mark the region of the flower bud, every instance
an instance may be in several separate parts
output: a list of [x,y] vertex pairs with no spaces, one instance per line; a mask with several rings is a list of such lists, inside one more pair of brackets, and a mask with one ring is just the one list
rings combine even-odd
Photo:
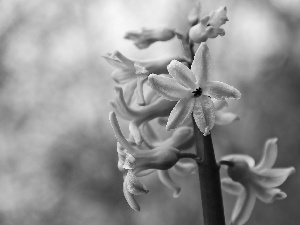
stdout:
[[143,28],[139,31],[131,31],[126,33],[124,37],[126,39],[132,40],[136,46],[140,49],[144,49],[148,47],[155,42],[160,41],[167,41],[171,39],[175,36],[176,33],[175,33],[174,29],[164,28],[149,29]]

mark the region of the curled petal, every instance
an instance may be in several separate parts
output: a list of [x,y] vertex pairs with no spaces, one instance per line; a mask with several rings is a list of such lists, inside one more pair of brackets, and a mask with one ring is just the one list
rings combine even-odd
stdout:
[[192,112],[194,107],[195,101],[195,99],[193,98],[185,99],[185,98],[179,100],[171,112],[170,117],[169,115],[168,122],[166,128],[167,130],[174,129],[185,122],[191,115]]
[[180,99],[187,97],[191,95],[191,92],[186,88],[179,84],[174,78],[170,78],[153,74],[151,74],[148,78],[149,83],[153,90],[154,90],[160,95],[164,98],[171,101],[177,101]]
[[229,21],[227,15],[227,10],[226,6],[222,6],[224,7],[221,7],[216,10],[211,12],[209,16],[210,16],[210,21],[209,19],[208,24],[214,27],[218,28],[222,25]]
[[295,168],[293,167],[289,167],[291,168],[277,169],[272,169],[264,171],[262,171],[254,175],[254,178],[255,182],[266,188],[270,188],[279,186],[279,185],[283,184],[288,177],[295,172]]
[[207,28],[207,37],[210,38],[216,38],[218,36],[224,36],[225,34],[225,30],[221,28],[215,28],[211,26]]
[[239,196],[234,208],[233,213],[231,219],[231,225],[244,225],[248,220],[252,212],[256,201],[256,197],[252,190],[248,189],[250,188],[245,188]]
[[143,139],[140,131],[139,130],[138,124],[134,121],[136,120],[134,120],[130,122],[129,125],[129,130],[134,139],[136,144],[139,145],[143,142]]
[[144,97],[143,86],[143,85],[147,80],[149,74],[150,74],[148,70],[147,70],[142,66],[137,63],[135,63],[134,66],[136,71],[135,72],[136,76],[137,74],[137,86],[136,91],[137,101],[138,105],[143,106],[146,104]]
[[203,90],[203,94],[219,100],[223,100],[226,98],[238,99],[241,97],[241,93],[235,88],[225,83],[217,81],[210,81],[212,82],[208,82],[206,86]]
[[169,73],[178,83],[187,88],[193,89],[193,90],[197,88],[195,82],[196,84],[196,80],[193,74],[189,68],[180,62],[179,62],[176,60],[172,60],[170,64],[169,64],[167,68],[169,72]]
[[134,195],[129,192],[127,188],[127,184],[124,179],[123,186],[123,192],[126,200],[129,205],[132,209],[136,211],[140,211],[140,207],[135,198]]
[[193,128],[189,127],[179,127],[179,128],[175,130],[172,136],[169,140],[170,140],[169,145],[180,150],[185,150],[191,147],[194,143]]
[[135,75],[133,70],[125,69],[121,70],[117,69],[118,70],[114,70],[111,74],[112,79],[118,84],[124,84],[129,82],[133,80],[134,78],[135,80]]
[[110,112],[109,117],[110,122],[114,131],[116,138],[118,141],[129,153],[134,154],[135,150],[128,142],[123,135],[120,128],[116,115],[114,112]]
[[141,177],[146,176],[158,170],[154,169],[146,169],[148,170],[144,170],[137,172],[139,173],[134,174],[138,177]]
[[175,198],[179,197],[179,196],[181,189],[179,185],[174,182],[170,176],[169,172],[167,171],[169,170],[158,170],[158,176],[160,180],[165,186],[174,191],[173,196]]
[[277,142],[278,139],[276,138],[271,138],[266,141],[263,152],[263,155],[260,161],[255,167],[256,170],[259,171],[265,169],[267,169],[272,168],[277,158],[278,151]]
[[215,121],[215,113],[214,106],[212,101],[209,97],[205,96],[202,95],[196,99],[194,108],[193,112],[193,116],[198,127],[203,134],[204,132],[204,135],[207,135],[209,131],[213,128]]
[[258,199],[265,203],[272,203],[276,200],[281,200],[287,197],[286,193],[281,191],[281,190],[277,188],[273,188],[267,189],[257,185],[255,185],[251,188],[253,188]]
[[167,67],[170,63],[172,60],[176,60],[180,62],[191,62],[191,60],[186,57],[184,57],[176,55],[172,55],[168,56],[162,56],[154,59],[148,60],[136,60],[139,64],[146,68],[146,70],[150,72],[150,74],[167,74],[168,72]]
[[198,168],[194,160],[191,160],[187,161],[178,161],[171,169],[176,175],[181,176],[186,176],[188,174],[195,174]]
[[119,106],[116,102],[112,101],[109,102],[109,103],[111,106],[114,112],[115,110],[116,114],[122,118],[127,120],[131,120],[133,118],[129,116],[121,110]]
[[221,182],[222,186],[222,189],[228,193],[234,195],[239,195],[241,194],[243,190],[243,186],[239,183],[238,182],[234,182],[232,179],[228,178],[223,178]]
[[130,81],[123,86],[123,93],[126,104],[130,104],[129,105],[133,102],[135,95],[134,97],[134,92],[136,89],[137,85],[137,81],[136,80],[132,80]]
[[233,113],[229,112],[216,112],[215,119],[215,123],[218,125],[226,125],[230,124],[235,121],[240,119],[239,116]]
[[232,155],[227,155],[222,157],[221,160],[235,162],[240,162],[238,161],[246,162],[249,166],[250,167],[254,167],[255,163],[254,159],[251,157],[247,155],[237,154],[230,154]]
[[227,107],[228,107],[228,102],[225,100],[213,100],[214,105],[215,109],[215,111],[218,111],[223,109]]
[[107,62],[116,68],[121,69],[128,69],[133,68],[133,61],[132,61],[126,57],[118,51],[113,52],[115,53],[108,53],[102,57],[107,61]]
[[191,70],[195,76],[197,81],[197,85],[195,86],[204,88],[211,75],[211,57],[209,51],[209,49],[206,43],[201,43],[200,47],[198,49],[195,54],[194,60],[191,67]]
[[147,194],[149,191],[144,184],[140,182],[138,178],[135,176],[131,170],[129,170],[125,178],[126,187],[129,192],[134,195],[138,195]]

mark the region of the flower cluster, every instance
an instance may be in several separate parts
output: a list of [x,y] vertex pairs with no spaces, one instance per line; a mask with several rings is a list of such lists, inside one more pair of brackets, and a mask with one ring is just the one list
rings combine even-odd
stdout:
[[[115,88],[116,94],[115,99],[109,102],[113,111],[108,115],[117,141],[118,168],[123,175],[123,190],[125,198],[132,209],[139,211],[140,207],[134,196],[146,194],[150,191],[143,183],[141,178],[153,173],[157,173],[159,180],[172,191],[174,197],[178,197],[182,188],[172,179],[171,174],[185,176],[196,173],[196,169],[203,169],[203,159],[200,153],[204,149],[197,149],[196,154],[192,152],[201,138],[195,135],[201,130],[205,138],[209,138],[214,125],[226,125],[240,119],[238,115],[224,110],[228,105],[227,99],[238,99],[242,97],[239,90],[225,83],[218,81],[212,81],[212,63],[209,48],[206,42],[209,38],[214,38],[225,35],[225,30],[220,27],[228,21],[226,6],[213,10],[209,15],[201,16],[201,6],[199,2],[189,14],[187,21],[190,25],[189,29],[184,35],[173,28],[143,29],[139,31],[130,31],[125,34],[125,38],[131,40],[140,49],[148,48],[157,42],[167,41],[177,37],[184,50],[185,55],[163,57],[147,60],[141,60],[129,59],[119,52],[109,53],[102,57],[115,68],[111,75],[116,84]],[[294,172],[295,168],[273,169],[277,154],[277,139],[271,139],[266,142],[263,158],[256,166],[251,156],[241,155],[230,155],[222,157],[220,163],[228,166],[227,170],[229,178],[222,178],[222,186],[226,192],[239,196],[231,218],[231,225],[243,225],[249,218],[257,198],[266,203],[285,198],[286,194],[276,187],[280,185]],[[117,116],[129,122],[129,136],[125,138],[119,126]],[[212,168],[219,168],[215,161],[214,154],[212,154],[214,165],[204,165]],[[219,173],[216,184],[220,190]],[[160,127],[165,126],[166,130]]]

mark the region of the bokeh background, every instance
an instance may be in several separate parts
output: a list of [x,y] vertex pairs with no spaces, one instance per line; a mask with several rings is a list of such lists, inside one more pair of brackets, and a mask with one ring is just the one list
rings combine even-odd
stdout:
[[[202,220],[198,176],[173,177],[182,187],[181,196],[177,199],[172,198],[172,193],[159,182],[155,174],[144,181],[151,192],[146,196],[138,197],[142,210],[138,213],[129,208],[122,194],[122,177],[117,168],[116,142],[108,120],[109,107],[108,101],[114,98],[113,83],[109,75],[114,69],[100,56],[118,49],[130,58],[147,59],[167,54],[182,54],[180,43],[175,39],[166,43],[156,43],[146,50],[138,50],[129,40],[122,40],[126,31],[146,27],[171,26],[182,32],[187,32],[187,16],[195,0],[26,0],[1,0],[0,5],[0,225],[121,225],[200,224]],[[230,84],[238,88],[243,95],[240,101],[231,101],[229,110],[239,114],[242,120],[226,127],[214,127],[213,136],[217,157],[232,153],[244,153],[253,156],[256,160],[260,158],[265,139],[278,136],[279,154],[276,167],[294,166],[299,172],[300,153],[300,91],[300,0],[202,0],[203,16],[222,5],[227,5],[229,21],[224,26],[227,35],[208,41],[214,64],[213,78]],[[258,201],[248,224],[299,225],[300,181],[298,172],[289,178],[282,188],[288,195],[287,199],[267,205]],[[225,213],[228,222],[236,198],[224,193]],[[126,121],[122,121],[123,130],[128,133]]]

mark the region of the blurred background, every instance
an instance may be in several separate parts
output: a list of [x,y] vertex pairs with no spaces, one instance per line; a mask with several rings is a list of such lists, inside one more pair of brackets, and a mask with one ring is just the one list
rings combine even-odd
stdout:
[[[130,41],[122,39],[125,32],[143,27],[153,28],[164,26],[174,27],[181,32],[187,32],[187,15],[194,5],[194,0],[53,0],[1,0],[0,5],[0,225],[104,225],[135,224],[139,225],[180,224],[200,224],[202,220],[198,176],[173,177],[182,187],[181,196],[177,199],[172,198],[172,193],[159,182],[155,174],[143,181],[150,190],[149,194],[138,198],[142,212],[134,212],[127,204],[122,191],[122,177],[117,168],[116,142],[108,120],[109,107],[108,101],[114,98],[113,83],[109,74],[114,70],[101,56],[117,49],[130,58],[147,59],[167,54],[182,54],[180,43],[177,39],[164,43],[156,43],[145,50],[138,50]],[[229,110],[239,115],[241,120],[230,125],[213,128],[213,138],[217,157],[232,153],[244,153],[253,156],[256,160],[260,158],[265,140],[271,137],[278,137],[279,155],[275,167],[294,166],[298,172],[292,176],[281,187],[288,195],[287,199],[266,205],[258,201],[248,224],[299,225],[300,181],[299,177],[300,151],[300,92],[300,0],[202,0],[203,16],[223,5],[227,5],[229,21],[224,26],[227,35],[208,41],[213,61],[213,79],[225,82],[234,86],[243,93],[240,101],[231,101]],[[224,193],[226,219],[228,222],[236,198]],[[122,121],[123,131],[128,132],[126,122]]]

